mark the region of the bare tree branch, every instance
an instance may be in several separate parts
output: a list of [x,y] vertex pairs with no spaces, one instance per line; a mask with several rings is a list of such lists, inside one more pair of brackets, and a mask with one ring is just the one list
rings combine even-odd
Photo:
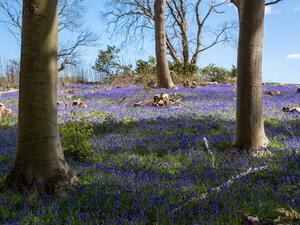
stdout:
[[[222,41],[229,41],[227,29],[224,31],[223,26],[219,27],[219,32],[216,32],[216,29],[208,29],[210,30],[214,30],[216,41],[213,41],[209,44],[204,45],[202,36],[208,28],[208,26],[204,26],[212,15],[223,13],[225,9],[221,7],[229,3],[229,0],[218,2],[214,0],[195,0],[191,1],[185,0],[167,0],[166,3],[167,7],[166,18],[167,44],[168,52],[174,62],[181,63],[191,63],[195,64],[197,62],[200,52],[204,51],[217,44],[222,43]],[[154,17],[153,12],[154,0],[112,0],[114,1],[109,1],[108,12],[104,13],[105,18],[108,20],[108,27],[115,33],[125,34],[125,41],[139,38],[143,40],[146,32],[153,32],[153,21]],[[213,32],[209,31],[210,35],[213,35]]]
[[[240,10],[240,6],[241,2],[242,1],[244,0],[230,0],[230,2],[236,6],[238,10]],[[273,5],[278,3],[284,0],[273,0],[268,2],[267,3],[266,1],[265,6]]]
[[66,46],[62,46],[63,48],[58,51],[58,58],[61,58],[74,55],[75,54],[77,54],[77,50],[79,47],[86,46],[93,46],[96,41],[97,41],[98,37],[98,36],[88,29],[81,31],[77,36],[75,41],[70,44],[70,43]]
[[[94,45],[98,38],[90,29],[83,29],[81,28],[84,24],[82,19],[85,12],[85,9],[82,3],[84,0],[59,0],[59,9],[58,13],[59,17],[58,26],[59,32],[59,36],[66,36],[66,33],[71,33],[76,35],[75,41],[69,40],[65,42],[60,41],[59,46],[58,61],[62,64],[66,65],[75,63],[75,59],[80,55],[80,48],[88,46]],[[20,39],[22,26],[22,0],[0,0],[0,13],[2,13],[5,19],[0,21],[0,23],[4,24],[9,32],[14,36],[18,43],[20,43]]]
[[266,2],[265,4],[266,6],[276,4],[284,0],[273,0],[275,1]]

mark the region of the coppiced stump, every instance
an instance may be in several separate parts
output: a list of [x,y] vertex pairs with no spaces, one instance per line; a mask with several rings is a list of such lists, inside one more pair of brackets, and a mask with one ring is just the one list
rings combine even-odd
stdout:
[[162,88],[174,88],[175,86],[173,82],[170,74],[167,56],[167,45],[166,41],[165,20],[165,6],[166,0],[155,0],[155,37],[156,49],[157,73],[159,86]]
[[58,30],[57,19],[57,0],[23,0],[23,14],[20,75],[19,110],[19,123],[17,147],[17,152],[14,167],[2,186],[2,192],[10,193],[19,192],[31,195],[42,193],[58,195],[62,195],[66,193],[76,181],[76,177],[72,174],[64,156],[60,141],[57,120],[57,37]]
[[240,2],[240,31],[238,53],[238,65],[237,88],[237,101],[236,128],[234,146],[242,149],[246,148],[255,150],[267,147],[268,140],[265,134],[263,119],[262,94],[262,59],[263,39],[265,4],[264,0],[246,0]]

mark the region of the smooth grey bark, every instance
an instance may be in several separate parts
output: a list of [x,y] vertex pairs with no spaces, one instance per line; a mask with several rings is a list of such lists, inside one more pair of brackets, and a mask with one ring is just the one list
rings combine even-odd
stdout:
[[170,74],[167,56],[167,44],[165,26],[165,6],[166,0],[155,0],[155,37],[156,49],[157,73],[159,86],[162,88],[174,88],[175,86],[173,82]]
[[185,19],[182,24],[182,34],[181,32],[182,38],[182,45],[183,59],[183,63],[185,64],[189,64],[189,57],[190,59],[189,52],[189,47],[187,33],[187,24]]
[[238,53],[238,65],[237,88],[237,100],[236,129],[235,133],[234,146],[241,148],[259,149],[267,146],[268,140],[265,134],[263,119],[262,92],[262,59],[263,39],[265,4],[265,0],[240,1],[240,31]]
[[76,177],[72,175],[64,156],[60,141],[57,120],[57,38],[58,31],[57,10],[57,0],[24,0],[23,5],[23,14],[21,56],[20,82],[19,99],[19,123],[17,147],[17,153],[13,170],[6,179],[2,188],[4,192],[28,192],[32,194],[43,192],[60,195],[65,193],[70,187]]

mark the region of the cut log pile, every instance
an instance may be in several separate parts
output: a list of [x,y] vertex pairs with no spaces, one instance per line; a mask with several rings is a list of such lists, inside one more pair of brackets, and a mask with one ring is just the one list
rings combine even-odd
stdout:
[[6,107],[4,104],[0,103],[0,120],[3,118],[7,117],[12,115],[12,110]]
[[182,103],[180,98],[177,98],[177,95],[174,93],[170,94],[164,93],[160,94],[158,94],[154,95],[153,100],[149,101],[139,101],[134,103],[134,106],[153,106],[157,107],[166,106],[170,106],[181,105],[181,103]]
[[72,105],[74,106],[78,106],[84,108],[88,107],[87,106],[84,101],[80,99],[77,99],[73,101]]
[[[84,101],[80,99],[77,99],[72,102],[72,106],[76,106],[84,108],[88,107],[87,106]],[[57,106],[60,107],[66,107],[68,104],[62,101],[57,101]]]
[[183,87],[190,88],[196,88],[198,86],[196,82],[197,81],[191,81],[187,79],[187,81],[186,79],[183,83]]
[[272,96],[278,96],[282,93],[281,92],[276,90],[277,91],[267,91],[266,90],[265,95]]
[[176,99],[176,95],[175,93],[171,94],[168,94],[164,93],[159,95],[155,95],[153,101],[148,105],[153,106],[164,106],[180,104],[181,103],[181,99]]

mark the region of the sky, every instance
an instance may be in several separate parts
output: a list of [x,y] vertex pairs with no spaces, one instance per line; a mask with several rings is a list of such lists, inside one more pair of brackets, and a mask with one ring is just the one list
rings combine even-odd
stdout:
[[[263,82],[292,83],[300,83],[300,0],[284,0],[283,2],[266,8],[263,60]],[[84,18],[86,26],[90,27],[92,30],[100,36],[99,40],[95,46],[83,49],[82,54],[82,59],[87,63],[92,64],[96,59],[99,49],[105,49],[107,45],[115,45],[121,49],[121,57],[123,62],[133,64],[139,59],[146,59],[150,56],[155,54],[154,49],[154,34],[148,34],[143,43],[134,42],[126,45],[122,45],[124,38],[120,35],[113,34],[107,30],[107,24],[100,12],[105,10],[105,6],[104,2],[109,0],[85,0],[86,13]],[[236,65],[237,51],[237,42],[225,45],[219,45],[207,51],[203,52],[199,59],[198,65],[201,67],[212,63],[230,69],[232,65]],[[13,58],[19,58],[20,52],[20,46],[14,37],[9,33],[4,25],[0,23],[0,57],[7,60]],[[216,17],[210,23],[217,23],[225,18],[229,20],[237,20],[237,15],[236,10],[232,5],[228,5],[226,14],[220,19]],[[0,22],[4,16],[0,15]]]

